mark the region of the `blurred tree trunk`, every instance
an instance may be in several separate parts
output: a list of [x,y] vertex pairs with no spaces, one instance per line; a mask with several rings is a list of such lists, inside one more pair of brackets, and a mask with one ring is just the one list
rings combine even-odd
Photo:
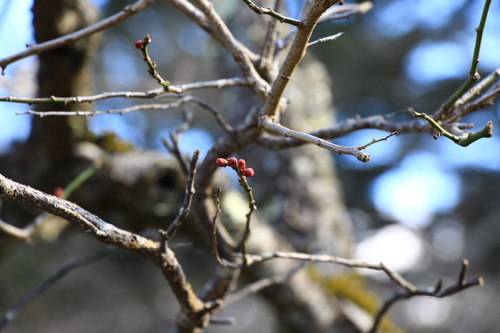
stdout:
[[[50,190],[56,180],[60,183],[61,170],[66,169],[64,165],[70,162],[74,143],[84,140],[87,133],[86,117],[33,117],[31,134],[21,150],[17,150],[16,179],[45,190]],[[37,97],[57,96],[63,97],[88,95],[92,93],[93,61],[100,39],[99,34],[39,55],[38,86]],[[79,30],[96,22],[99,16],[97,10],[89,0],[35,0],[32,10],[34,15],[33,25],[36,42],[40,43],[60,37]],[[89,104],[65,104],[37,104],[38,111],[89,110]]]

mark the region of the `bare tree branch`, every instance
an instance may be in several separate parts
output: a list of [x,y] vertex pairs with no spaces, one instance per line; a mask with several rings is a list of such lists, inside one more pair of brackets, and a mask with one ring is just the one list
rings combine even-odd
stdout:
[[329,150],[339,154],[339,155],[346,154],[354,156],[360,161],[364,162],[368,162],[370,159],[370,155],[367,153],[353,147],[347,147],[336,145],[320,138],[306,133],[294,131],[287,128],[279,124],[271,122],[265,119],[268,117],[263,117],[262,125],[264,129],[280,134],[288,138],[288,137],[296,139],[305,142],[310,143]]
[[6,66],[14,62],[29,56],[48,51],[62,46],[68,44],[73,43],[80,39],[84,38],[117,24],[131,16],[143,10],[152,4],[155,0],[139,0],[133,4],[126,6],[121,12],[114,15],[95,24],[75,32],[59,38],[40,44],[30,44],[26,50],[2,59],[0,59],[0,66],[3,75]]
[[389,138],[395,135],[398,135],[398,131],[394,131],[396,132],[391,133],[388,135],[384,137],[379,139],[375,139],[375,138],[370,142],[362,146],[356,146],[355,148],[359,150],[363,150],[370,146],[374,144],[382,141],[386,141]]
[[373,8],[373,3],[369,1],[366,1],[361,3],[355,4],[346,4],[339,6],[332,7],[325,12],[319,19],[318,23],[322,23],[334,20],[342,19],[347,18],[354,15],[364,15]]
[[302,21],[291,18],[286,17],[280,14],[271,8],[264,8],[256,5],[253,1],[249,0],[243,0],[248,6],[252,10],[259,15],[265,14],[270,16],[276,19],[280,22],[282,23],[286,23],[297,27],[301,27],[302,25]]
[[441,284],[442,280],[439,280],[435,287],[431,288],[410,290],[401,288],[397,289],[384,303],[382,307],[377,314],[369,333],[376,333],[384,315],[389,311],[390,307],[400,300],[418,296],[427,296],[441,298],[449,296],[474,286],[482,286],[484,283],[482,277],[476,277],[465,281],[465,277],[468,265],[468,261],[464,258],[457,282],[449,287],[442,289]]
[[322,43],[330,41],[334,41],[339,38],[345,35],[344,31],[340,33],[330,36],[321,38],[307,44],[307,48]]
[[187,176],[186,185],[185,195],[183,203],[177,216],[166,231],[165,235],[164,237],[166,241],[172,238],[175,234],[178,229],[189,213],[191,205],[193,195],[195,194],[194,183],[195,175],[198,163],[200,151],[199,150],[195,150],[191,159]]
[[198,98],[188,95],[161,95],[156,98],[175,98],[176,101],[160,104],[161,103],[149,104],[142,104],[120,109],[97,111],[36,111],[32,110],[16,112],[17,115],[29,114],[41,117],[50,116],[95,116],[105,114],[118,114],[122,115],[131,112],[142,110],[167,110],[173,108],[178,108],[187,103],[195,103],[212,113],[221,127],[227,132],[231,132],[233,129],[223,118],[219,111],[206,102]]
[[272,84],[270,95],[267,97],[261,112],[261,115],[269,117],[271,122],[275,121],[278,115],[280,102],[284,92],[295,70],[305,54],[305,50],[319,18],[330,7],[339,2],[339,0],[325,0],[314,2],[306,14],[302,22],[302,26],[299,28],[292,44],[291,49],[286,58],[280,70],[279,74]]
[[173,94],[168,94],[169,91],[177,94],[181,94],[187,91],[203,89],[219,89],[234,86],[245,86],[249,85],[245,79],[241,78],[229,78],[210,81],[203,81],[169,86],[169,90],[167,93],[164,88],[159,88],[144,92],[107,92],[91,96],[59,97],[53,96],[41,98],[27,98],[10,96],[4,97],[0,97],[0,102],[6,102],[30,104],[57,103],[67,104],[72,103],[91,103],[99,100],[111,98],[140,98],[149,99],[167,97],[173,98]]

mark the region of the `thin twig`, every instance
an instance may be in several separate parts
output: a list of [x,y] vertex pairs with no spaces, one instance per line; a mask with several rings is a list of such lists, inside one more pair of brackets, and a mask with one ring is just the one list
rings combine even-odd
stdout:
[[489,106],[493,105],[493,101],[500,95],[500,84],[496,84],[486,91],[483,95],[472,102],[465,104],[453,111],[453,113],[447,118],[447,122],[454,122],[471,113]]
[[31,290],[16,303],[13,307],[8,310],[0,320],[0,331],[14,319],[25,305],[61,279],[67,274],[73,270],[82,266],[87,265],[101,259],[116,249],[114,246],[106,246],[105,248],[91,255],[83,257],[71,259],[52,275],[47,279]]
[[[192,0],[193,3],[197,5],[199,9],[204,15],[211,29],[207,29],[211,36],[216,40],[231,54],[235,62],[246,79],[248,83],[252,86],[253,90],[257,97],[264,99],[270,88],[268,83],[260,77],[256,70],[254,64],[248,54],[242,46],[232,34],[225,23],[214,9],[212,3],[207,0]],[[177,1],[168,1],[173,2]]]
[[[277,20],[268,20],[265,34],[260,52],[260,60],[258,64],[258,68],[261,73],[263,73],[264,78],[271,81],[273,77],[274,59],[275,61],[277,41],[279,37],[278,27]],[[282,6],[282,0],[275,0],[274,6],[277,10],[281,10]]]
[[488,122],[483,129],[475,133],[468,133],[463,137],[459,137],[449,132],[445,129],[432,118],[427,115],[428,114],[422,113],[414,112],[414,117],[420,117],[428,121],[432,126],[438,130],[439,134],[444,136],[448,138],[457,144],[463,147],[466,147],[472,143],[482,138],[491,138],[493,135],[492,131],[493,129],[493,125],[491,121]]
[[[27,98],[10,96],[4,97],[0,97],[0,102],[5,102],[29,104],[60,103],[64,104],[77,103],[91,103],[99,100],[111,98],[143,98],[148,99],[162,97],[174,98],[175,95],[169,94],[162,87],[144,92],[108,92],[90,96],[62,97],[53,96],[41,98]],[[245,79],[236,77],[237,78],[229,78],[210,81],[203,81],[169,86],[169,91],[177,94],[181,94],[187,91],[205,89],[218,89],[235,86],[249,86],[249,83]]]
[[347,18],[354,15],[361,15],[365,14],[373,8],[373,3],[369,1],[357,4],[345,4],[341,6],[336,6],[332,7],[325,12],[319,19],[318,23],[323,23],[331,21],[336,20]]
[[295,267],[287,273],[283,275],[276,276],[259,280],[253,283],[248,285],[240,290],[229,295],[225,298],[223,306],[226,307],[231,304],[250,295],[255,294],[263,289],[273,285],[285,283],[291,279],[291,277],[303,267],[305,263],[303,262]]
[[179,163],[184,174],[187,176],[189,168],[184,155],[180,150],[178,144],[178,137],[175,131],[171,131],[169,132],[170,142],[165,138],[164,137],[160,138],[160,139],[164,146],[170,153],[176,157],[179,162]]
[[247,194],[248,198],[249,206],[249,211],[246,215],[246,221],[244,230],[240,239],[238,248],[240,249],[242,255],[243,261],[242,263],[244,268],[247,265],[246,260],[246,242],[250,234],[250,226],[251,218],[253,213],[257,208],[255,200],[253,196],[252,188],[249,185],[246,177],[242,175],[242,171],[237,167],[237,172],[240,178],[239,183],[243,188]]
[[236,269],[241,267],[241,263],[236,263],[230,262],[225,259],[220,257],[218,249],[217,228],[217,221],[219,213],[222,211],[220,198],[221,194],[221,189],[222,188],[218,187],[214,195],[214,199],[216,204],[216,210],[212,218],[212,236],[213,252],[216,259],[219,265],[225,268],[231,268]]
[[56,39],[51,40],[40,44],[30,44],[26,50],[7,57],[0,60],[0,67],[2,70],[2,75],[7,65],[32,55],[38,54],[60,47],[64,45],[73,43],[81,39],[89,36],[95,33],[106,29],[117,24],[135,14],[143,10],[152,4],[155,0],[140,0],[127,6],[120,12],[95,24],[75,32]]
[[355,148],[360,150],[364,150],[365,149],[371,145],[372,145],[379,142],[384,141],[385,141],[389,138],[395,135],[397,135],[399,134],[398,131],[395,131],[382,138],[378,139],[372,139],[372,141],[362,146],[356,146]]
[[345,35],[344,31],[339,33],[331,36],[321,38],[307,44],[307,48],[322,43],[330,41],[334,41],[341,37]]
[[288,138],[288,137],[303,141],[304,142],[310,143],[329,150],[339,154],[339,155],[346,154],[354,156],[361,162],[368,162],[370,159],[370,155],[367,153],[359,150],[354,147],[350,147],[340,146],[327,141],[313,135],[301,132],[294,131],[283,126],[279,124],[271,122],[266,119],[268,117],[262,117],[262,121],[261,124],[263,128],[269,131],[280,134]]
[[276,19],[280,22],[282,23],[286,23],[297,27],[302,27],[302,22],[299,20],[283,16],[271,8],[264,8],[256,5],[253,1],[249,0],[243,0],[248,6],[252,10],[259,15],[265,14],[270,16]]
[[195,193],[194,184],[196,169],[197,169],[200,151],[198,149],[194,151],[193,155],[189,164],[189,170],[186,181],[186,187],[184,200],[181,208],[177,216],[167,230],[164,238],[168,241],[170,239],[174,236],[176,232],[189,213],[192,201],[192,198]]
[[179,99],[178,101],[162,104],[142,104],[120,109],[112,109],[100,111],[95,110],[93,111],[82,111],[78,110],[74,111],[37,111],[31,110],[16,112],[17,115],[22,115],[26,114],[38,116],[41,118],[48,116],[85,116],[85,117],[101,115],[106,114],[118,114],[122,115],[124,114],[141,110],[166,110],[176,108],[189,101],[186,99]]
[[184,123],[176,126],[175,130],[169,131],[169,135],[170,141],[163,137],[160,139],[165,147],[170,153],[176,157],[179,162],[183,172],[187,177],[189,170],[189,165],[188,167],[189,159],[180,151],[179,144],[179,139],[182,134],[189,129],[193,116],[191,108],[184,108]]
[[271,91],[272,93],[268,95],[262,108],[261,113],[262,116],[267,116],[272,123],[276,120],[279,110],[279,105],[284,92],[289,83],[292,76],[305,54],[310,38],[316,26],[318,20],[323,13],[331,6],[339,2],[339,0],[328,0],[319,2],[309,8],[302,22],[302,27],[297,32],[295,36],[290,50],[286,57],[277,77],[272,84]]
[[457,281],[455,284],[443,289],[442,286],[442,281],[440,278],[435,287],[423,289],[419,288],[412,291],[404,288],[399,288],[386,300],[374,319],[374,321],[369,333],[375,333],[380,325],[383,317],[396,302],[403,299],[406,299],[417,296],[427,296],[441,298],[452,295],[474,286],[480,286],[484,285],[484,281],[482,277],[476,277],[465,281],[465,277],[468,265],[468,261],[464,259]]
[[[160,97],[176,98],[177,100],[172,102],[161,104],[143,104],[121,109],[97,111],[36,111],[32,110],[16,112],[17,115],[29,114],[41,117],[50,116],[95,116],[105,114],[118,114],[123,115],[123,114],[140,110],[165,110],[173,108],[177,108],[186,103],[195,103],[212,113],[221,127],[227,132],[231,132],[233,129],[224,119],[218,110],[203,100],[189,95],[157,95]],[[59,99],[57,96],[53,98]]]
[[491,73],[477,84],[464,94],[457,100],[453,106],[453,110],[464,104],[469,100],[475,96],[480,94],[481,91],[486,87],[495,81],[500,75],[500,68],[497,68],[496,70]]
[[480,77],[478,72],[479,56],[481,46],[482,38],[484,32],[486,21],[490,6],[492,0],[486,0],[483,10],[479,25],[476,29],[476,40],[468,79],[464,83],[441,107],[436,113],[433,118],[437,120],[441,120],[445,119],[448,114],[453,110],[452,108],[456,101],[466,93],[475,83],[479,81]]
[[[187,0],[163,0],[181,12],[201,28],[207,32],[213,39],[219,43],[224,46],[227,36],[220,35],[218,31],[213,28],[212,24],[204,13],[194,6]],[[258,56],[237,40],[231,37],[233,43],[235,43],[238,49],[246,55],[252,62],[256,63],[258,60]]]

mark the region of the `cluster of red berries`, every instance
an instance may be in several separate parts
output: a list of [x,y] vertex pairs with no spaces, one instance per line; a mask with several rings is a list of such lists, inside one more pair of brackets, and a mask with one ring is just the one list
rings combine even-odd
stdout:
[[229,166],[236,170],[237,170],[241,171],[241,175],[245,176],[246,177],[250,177],[254,176],[254,170],[251,168],[246,168],[246,161],[243,159],[239,159],[239,160],[233,157],[227,160],[223,158],[217,158],[216,163],[217,166],[221,167],[225,167]]

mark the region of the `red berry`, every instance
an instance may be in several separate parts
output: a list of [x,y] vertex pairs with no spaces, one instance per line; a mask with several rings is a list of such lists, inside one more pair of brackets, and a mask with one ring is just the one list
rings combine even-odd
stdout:
[[217,158],[216,163],[216,165],[220,167],[224,167],[228,166],[228,161],[226,159],[222,158]]
[[244,170],[246,166],[246,161],[243,159],[239,159],[238,162],[238,167],[240,170]]
[[138,40],[135,44],[135,47],[138,49],[144,49],[144,42],[142,40]]
[[234,158],[229,158],[228,161],[229,166],[234,167],[236,167],[238,163],[236,158],[232,157]]
[[242,171],[243,176],[247,177],[251,177],[255,174],[253,169],[251,168],[247,168]]

